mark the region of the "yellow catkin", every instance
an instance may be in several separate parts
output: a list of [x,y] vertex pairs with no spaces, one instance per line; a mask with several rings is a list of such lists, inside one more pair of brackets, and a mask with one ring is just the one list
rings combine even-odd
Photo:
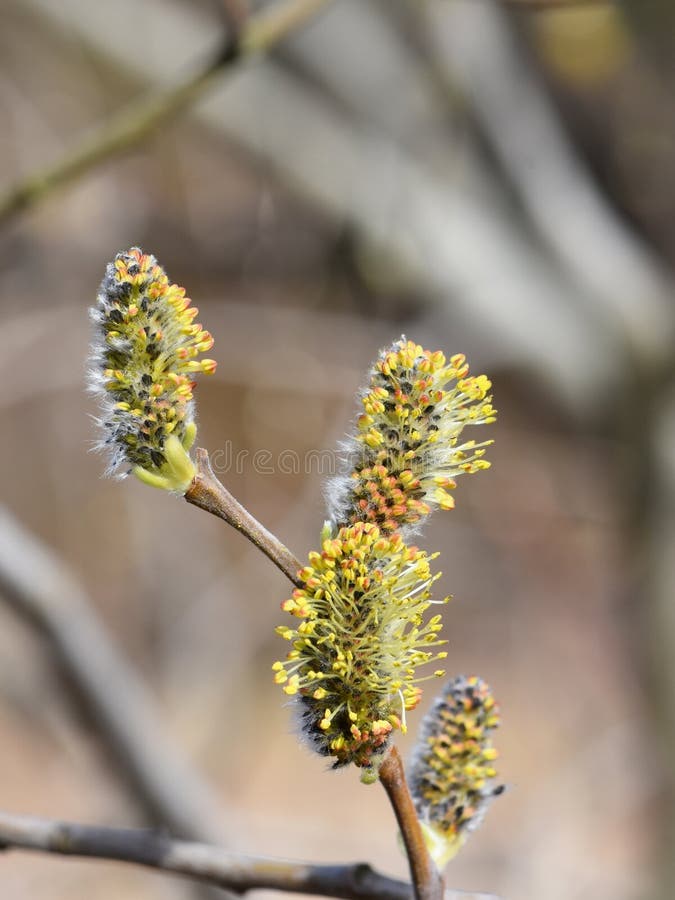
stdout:
[[343,475],[332,482],[329,493],[331,519],[337,526],[362,521],[374,523],[386,534],[417,525],[436,508],[449,509],[454,506],[452,491],[458,476],[489,468],[483,454],[491,441],[458,443],[465,426],[493,423],[497,417],[489,393],[492,384],[485,375],[471,376],[464,356],[459,354],[447,359],[441,351],[432,352],[403,337],[390,348],[382,352],[371,370],[368,389],[362,399],[363,413],[358,417],[356,433],[349,441]]
[[430,557],[416,547],[406,546],[400,534],[385,537],[374,524],[359,523],[340,529],[335,537],[324,540],[321,552],[311,552],[308,565],[299,572],[302,584],[281,607],[300,621],[296,627],[280,626],[276,632],[292,644],[285,660],[274,664],[275,679],[287,694],[298,698],[302,729],[313,747],[321,754],[332,757],[336,766],[352,763],[361,767],[375,767],[393,730],[405,730],[405,712],[416,707],[421,694],[420,681],[444,675],[442,670],[419,677],[417,667],[445,657],[445,652],[439,650],[440,615],[422,620],[430,604],[430,587],[437,577],[430,574]]
[[408,777],[412,795],[431,855],[441,868],[458,852],[470,832],[477,827],[491,799],[503,791],[503,786],[494,786],[496,750],[492,745],[491,733],[499,724],[498,708],[487,684],[479,678],[459,676],[448,683],[423,720]]
[[107,267],[92,314],[96,328],[90,377],[91,388],[100,398],[102,412],[98,421],[103,433],[98,446],[110,451],[109,473],[127,474],[131,470],[150,485],[184,491],[195,470],[188,453],[196,434],[193,409],[193,379],[196,374],[212,374],[216,366],[215,360],[197,358],[212,347],[214,338],[195,321],[198,310],[191,306],[183,288],[170,282],[165,272],[152,255],[144,254],[138,247],[118,255]]

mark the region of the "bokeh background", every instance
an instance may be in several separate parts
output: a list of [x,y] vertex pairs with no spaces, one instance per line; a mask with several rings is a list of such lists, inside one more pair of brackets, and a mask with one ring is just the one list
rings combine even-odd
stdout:
[[[422,543],[442,553],[450,673],[480,674],[492,684],[502,706],[500,775],[510,788],[448,871],[449,886],[519,900],[672,898],[675,888],[675,611],[675,437],[673,265],[675,261],[675,7],[666,0],[504,0],[336,0],[269,55],[226,68],[190,108],[146,138],[17,211],[4,206],[0,226],[0,465],[3,509],[0,565],[0,806],[9,811],[105,824],[168,824],[129,780],[129,762],[63,672],[30,604],[33,591],[54,606],[63,628],[78,631],[90,611],[148,694],[142,742],[161,777],[167,755],[184,757],[194,774],[175,784],[178,807],[209,810],[229,847],[240,851],[330,861],[365,860],[402,877],[407,871],[383,790],[361,786],[355,770],[333,774],[299,742],[269,667],[285,648],[274,633],[288,588],[279,572],[225,524],[137,481],[102,481],[103,460],[91,453],[95,407],[83,389],[90,332],[87,314],[108,259],[134,243],[155,254],[200,309],[200,320],[214,334],[218,373],[198,386],[199,443],[214,452],[250,454],[221,477],[238,498],[300,556],[315,546],[325,511],[320,471],[281,471],[278,454],[333,450],[356,412],[354,397],[376,352],[403,333],[433,349],[467,353],[474,369],[491,375],[499,416],[489,472],[459,481],[456,510],[433,517]],[[199,0],[2,0],[0,38],[0,194],[71,153],[134,99],[189,78],[217,48],[235,18],[266,5]],[[145,900],[196,896],[189,884],[121,865],[11,853],[0,856],[2,900],[133,897]],[[111,679],[103,692],[136,710],[133,686]],[[273,472],[255,472],[252,456],[269,450]]]

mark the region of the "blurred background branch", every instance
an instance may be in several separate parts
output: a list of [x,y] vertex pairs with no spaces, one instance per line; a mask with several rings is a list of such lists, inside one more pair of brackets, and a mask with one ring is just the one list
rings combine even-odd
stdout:
[[611,5],[617,0],[501,0],[504,5],[512,7],[514,9],[522,8],[523,10],[544,12],[548,10],[577,8],[591,6]]
[[0,197],[0,223],[36,203],[44,201],[55,190],[85,175],[90,169],[136,145],[195,102],[225,69],[256,54],[267,52],[278,42],[320,10],[329,0],[280,0],[274,7],[247,21],[239,7],[224,7],[227,28],[221,47],[209,62],[181,83],[143,98],[130,105],[51,167],[32,175]]
[[213,791],[203,782],[177,748],[161,722],[149,693],[127,662],[119,654],[93,610],[91,602],[66,566],[44,545],[19,524],[6,508],[0,506],[0,595],[26,623],[37,630],[77,699],[89,712],[101,736],[103,746],[109,749],[122,774],[130,783],[133,797],[140,803],[151,820],[168,828],[178,836],[212,842],[226,840],[225,817],[215,800]]

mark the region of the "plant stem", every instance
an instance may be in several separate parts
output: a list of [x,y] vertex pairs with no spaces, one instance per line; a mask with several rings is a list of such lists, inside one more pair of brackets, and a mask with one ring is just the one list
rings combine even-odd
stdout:
[[196,452],[197,475],[185,494],[185,499],[190,503],[226,521],[246,537],[257,547],[298,587],[303,586],[297,575],[302,565],[293,554],[271,533],[260,524],[233,496],[216,477],[211,467],[207,451],[200,447]]
[[614,0],[502,0],[505,6],[514,9],[520,9],[541,12],[541,11],[552,10],[597,7],[609,7],[616,5]]
[[414,806],[406,780],[402,760],[396,747],[392,746],[379,771],[379,777],[389,798],[399,825],[409,864],[414,893],[416,900],[440,900],[443,896],[443,881],[427,850]]
[[50,167],[29,176],[0,197],[0,223],[42,200],[58,188],[75,180],[102,162],[136,145],[199,98],[224,70],[232,68],[253,55],[267,51],[320,10],[330,0],[282,0],[277,4],[242,23],[240,27],[231,29],[215,58],[180,84],[144,97],[132,103]]
[[119,861],[147,866],[170,874],[181,875],[242,894],[250,890],[268,889],[343,898],[347,900],[413,900],[410,885],[378,873],[367,864],[317,865],[271,858],[246,856],[224,851],[212,845],[173,840],[165,835],[139,829],[96,827],[79,824],[21,816],[0,812],[0,850],[27,849],[50,853]]
[[327,4],[327,0],[285,0],[285,2],[265,9],[252,18],[247,25],[243,27],[240,33],[239,47],[241,54],[246,55],[267,51],[287,35],[296,30]]

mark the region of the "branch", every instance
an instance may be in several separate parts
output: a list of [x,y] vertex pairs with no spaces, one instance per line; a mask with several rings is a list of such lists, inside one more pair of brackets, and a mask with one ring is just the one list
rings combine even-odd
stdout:
[[416,900],[440,900],[443,895],[443,882],[437,869],[429,856],[406,780],[401,758],[396,747],[392,746],[379,771],[380,779],[392,805],[400,828],[408,859]]
[[581,8],[603,6],[612,6],[616,5],[616,0],[500,0],[504,5],[512,9],[518,9],[520,8],[533,11],[545,11],[549,9],[560,9]]
[[237,28],[231,28],[220,51],[206,66],[194,73],[183,83],[145,97],[130,105],[51,167],[30,176],[0,197],[0,223],[44,199],[56,189],[73,181],[107,159],[136,145],[197,100],[225,69],[231,69],[253,55],[268,51],[291,32],[298,28],[330,0],[283,0],[279,4],[263,11]]
[[247,0],[214,0],[214,6],[216,11],[221,17],[225,25],[226,29],[230,32],[240,33],[249,15],[248,5]]
[[240,55],[250,55],[256,53],[267,52],[289,34],[297,30],[313,15],[331,0],[285,0],[276,6],[266,8],[253,18],[249,22],[242,30],[239,43]]
[[134,798],[151,818],[183,836],[198,840],[223,840],[222,814],[209,789],[177,749],[159,719],[152,699],[132,668],[119,654],[94,612],[88,597],[69,571],[53,552],[20,526],[7,510],[0,506],[0,599],[4,599],[43,636],[80,700],[84,702],[97,725],[106,745],[112,749],[134,791]]
[[207,451],[201,448],[196,451],[197,474],[184,497],[190,503],[224,520],[245,536],[259,549],[298,587],[302,586],[297,573],[302,568],[301,564],[289,550],[272,534],[263,527],[230,493],[217,478],[212,470]]
[[412,900],[411,885],[377,873],[368,864],[316,865],[259,857],[249,857],[226,852],[214,846],[174,840],[164,835],[138,829],[95,827],[0,813],[0,848],[34,850],[57,854],[113,860],[142,865],[168,873],[184,876],[238,893],[256,889],[268,889],[343,898],[347,900]]

